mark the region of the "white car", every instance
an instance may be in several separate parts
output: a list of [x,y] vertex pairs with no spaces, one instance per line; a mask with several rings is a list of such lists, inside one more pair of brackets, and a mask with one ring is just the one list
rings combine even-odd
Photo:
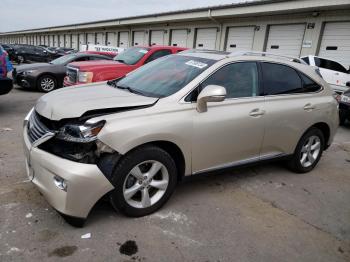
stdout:
[[337,93],[342,93],[348,90],[349,88],[347,85],[348,82],[350,82],[350,69],[346,69],[343,65],[335,61],[315,56],[309,55],[310,56],[301,57],[301,59],[311,66],[315,66],[318,67],[321,74],[324,79],[333,89]]

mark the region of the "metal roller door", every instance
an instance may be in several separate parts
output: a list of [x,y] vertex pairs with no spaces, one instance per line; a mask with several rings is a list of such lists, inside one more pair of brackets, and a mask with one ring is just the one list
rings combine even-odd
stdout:
[[[42,34],[40,37],[40,44],[43,45],[44,45],[44,37]],[[29,38],[28,37],[27,40],[29,44],[30,42]]]
[[305,24],[295,24],[293,25],[274,25],[270,26],[269,31],[268,39],[266,48],[266,52],[282,55],[287,55],[297,57],[301,56],[300,55],[303,39],[305,31]]
[[171,31],[171,46],[183,47],[187,47],[188,41],[188,31],[185,29],[176,29]]
[[252,50],[253,46],[255,30],[255,27],[251,26],[247,27],[232,27],[228,28],[227,35],[226,50],[230,52],[246,50]]
[[151,36],[150,45],[164,45],[165,41],[165,37],[164,30],[153,30],[150,32]]
[[82,33],[80,34],[79,35],[79,49],[80,47],[80,46],[86,44],[86,40],[85,35],[86,34]]
[[112,32],[108,32],[110,33],[107,33],[107,46],[117,46],[117,33]]
[[71,48],[71,35],[67,34],[65,34],[65,47],[67,48]]
[[197,29],[196,37],[196,41],[195,48],[198,49],[212,49],[212,50],[216,49],[217,35],[217,28],[206,28],[204,29]]
[[325,24],[319,51],[319,56],[333,60],[341,63],[348,68],[350,64],[350,22],[331,22]]
[[53,45],[54,47],[58,47],[58,37],[59,36],[55,35],[53,37]]
[[79,47],[78,40],[78,35],[76,34],[72,34],[72,37],[71,42],[72,40],[71,46],[73,49],[78,50],[78,45]]
[[97,33],[96,36],[96,44],[99,45],[105,45],[105,37],[104,33]]
[[64,35],[59,35],[59,39],[58,37],[59,41],[59,47],[64,47]]
[[129,47],[129,32],[119,32],[119,41],[118,46],[121,47],[125,48]]
[[133,34],[133,46],[144,45],[145,37],[145,32],[143,31],[134,31]]
[[54,38],[53,40],[54,36],[52,35],[50,35],[49,38],[49,46],[52,47],[54,46]]
[[91,33],[87,34],[87,44],[95,44],[95,34],[94,33]]

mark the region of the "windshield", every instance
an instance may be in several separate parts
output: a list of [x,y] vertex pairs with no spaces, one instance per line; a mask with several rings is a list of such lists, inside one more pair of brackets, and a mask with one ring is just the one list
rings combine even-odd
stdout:
[[76,54],[70,54],[68,55],[62,56],[56,59],[51,61],[50,63],[52,64],[59,65],[64,65],[69,62],[76,57]]
[[210,66],[215,63],[215,60],[186,56],[174,55],[170,55],[159,59],[158,59],[140,68],[119,81],[117,84],[118,87],[131,89],[138,93],[153,97],[167,97],[179,91],[196,77]]
[[143,57],[147,54],[150,49],[149,48],[135,47],[131,47],[133,48],[129,48],[123,52],[114,57],[113,61],[118,61],[123,63],[126,64],[131,65],[135,64]]

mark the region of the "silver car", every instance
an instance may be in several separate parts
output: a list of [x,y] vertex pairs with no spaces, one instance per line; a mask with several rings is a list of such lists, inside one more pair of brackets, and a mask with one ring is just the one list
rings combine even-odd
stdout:
[[61,89],[41,97],[24,122],[23,135],[28,176],[54,208],[61,213],[71,224],[82,225],[95,203],[103,196],[108,196],[113,206],[127,216],[143,216],[156,211],[169,199],[178,181],[185,176],[210,172],[273,159],[284,159],[291,170],[302,173],[311,171],[319,161],[323,151],[331,144],[338,125],[338,114],[337,103],[328,84],[310,67],[282,57],[270,56],[266,54],[245,54],[235,55],[223,52],[193,50],[161,58],[140,68],[121,79],[75,87]]

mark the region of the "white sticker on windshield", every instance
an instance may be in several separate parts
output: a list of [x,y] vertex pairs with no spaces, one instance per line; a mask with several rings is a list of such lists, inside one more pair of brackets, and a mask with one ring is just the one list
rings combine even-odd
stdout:
[[148,53],[148,50],[141,49],[140,51],[139,49],[139,52],[144,54]]
[[200,62],[192,60],[189,61],[184,64],[196,67],[201,69],[207,67],[207,64]]

